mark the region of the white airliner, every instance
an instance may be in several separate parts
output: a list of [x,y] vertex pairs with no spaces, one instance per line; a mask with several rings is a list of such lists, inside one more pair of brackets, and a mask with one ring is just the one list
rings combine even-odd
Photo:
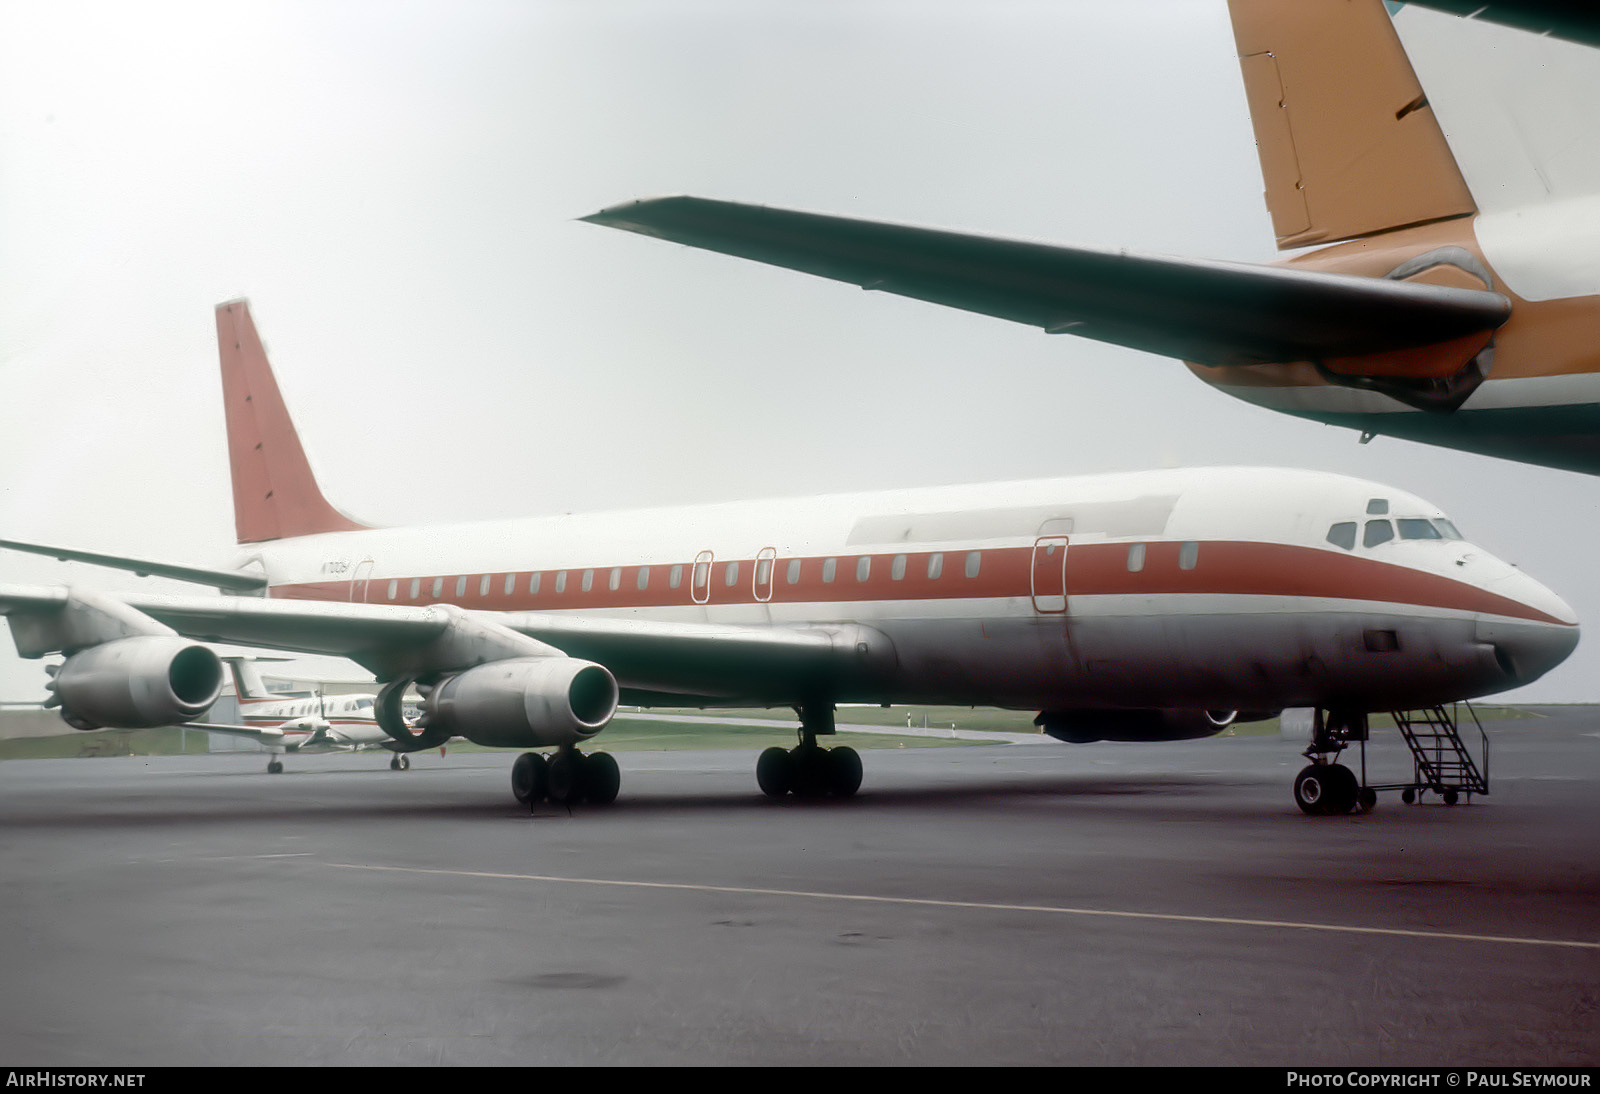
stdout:
[[251,657],[231,656],[222,658],[231,673],[243,723],[239,725],[194,721],[185,724],[205,732],[257,741],[271,751],[267,772],[281,774],[283,754],[384,749],[393,753],[389,767],[394,770],[410,769],[409,756],[397,750],[398,742],[378,725],[375,714],[376,694],[347,694],[328,696],[317,690],[287,694],[268,690]]
[[[228,588],[260,586],[267,598],[101,595],[75,588],[0,586],[0,605],[23,657],[68,653],[51,686],[67,720],[78,727],[168,724],[196,718],[217,698],[222,669],[199,639],[351,657],[381,680],[374,717],[401,751],[431,747],[456,734],[483,745],[557,749],[549,761],[530,751],[512,769],[519,800],[611,801],[620,781],[614,760],[577,750],[605,727],[618,705],[791,706],[799,715],[799,744],[761,755],[757,780],[766,794],[854,794],[863,772],[852,749],[821,749],[837,703],[943,703],[1037,710],[1043,731],[1063,740],[1166,741],[1215,733],[1237,713],[1312,706],[1325,712],[1295,794],[1307,812],[1347,812],[1358,804],[1357,778],[1335,760],[1347,741],[1362,740],[1367,712],[1424,708],[1527,684],[1563,660],[1579,640],[1575,615],[1552,591],[1464,539],[1441,510],[1402,490],[1338,475],[1282,469],[1183,469],[421,528],[369,529],[332,508],[316,485],[244,301],[217,307],[240,560],[235,570],[187,575]],[[414,724],[400,708],[411,684],[424,696]],[[152,572],[152,563],[98,554],[95,560]]]

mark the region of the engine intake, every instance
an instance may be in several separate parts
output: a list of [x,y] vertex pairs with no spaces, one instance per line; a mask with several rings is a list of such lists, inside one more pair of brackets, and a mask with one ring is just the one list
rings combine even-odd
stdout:
[[420,725],[429,734],[442,733],[467,739],[483,746],[525,748],[578,743],[601,731],[615,714],[620,692],[612,674],[600,664],[567,657],[513,658],[486,664],[446,678],[427,694]]
[[1035,720],[1047,735],[1068,743],[1090,743],[1098,741],[1135,742],[1174,741],[1214,736],[1241,717],[1237,712],[1176,709],[1108,710],[1085,709],[1041,712]]
[[216,702],[223,686],[223,669],[217,656],[208,648],[175,636],[148,635],[116,639],[81,651],[66,659],[49,685],[67,723],[80,731],[107,728],[149,728],[187,722],[200,716]]

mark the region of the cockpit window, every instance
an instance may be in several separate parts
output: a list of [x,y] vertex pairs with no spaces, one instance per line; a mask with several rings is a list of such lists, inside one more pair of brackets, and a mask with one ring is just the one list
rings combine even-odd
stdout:
[[1442,518],[1438,518],[1433,522],[1445,539],[1459,540],[1464,538],[1450,520]]
[[1386,499],[1375,498],[1368,501],[1366,512],[1370,515],[1385,515],[1389,513],[1388,500]]
[[1400,538],[1404,540],[1427,539],[1439,539],[1444,538],[1431,520],[1416,518],[1400,518],[1396,521],[1399,530]]
[[1389,541],[1394,538],[1394,530],[1389,520],[1370,520],[1366,522],[1363,538],[1363,546],[1370,548]]
[[1332,525],[1327,536],[1327,541],[1346,550],[1353,550],[1356,542],[1357,530],[1356,521],[1336,523]]

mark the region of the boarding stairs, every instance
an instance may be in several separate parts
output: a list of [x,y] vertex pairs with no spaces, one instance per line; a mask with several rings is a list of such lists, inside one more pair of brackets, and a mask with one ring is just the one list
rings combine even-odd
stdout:
[[1446,804],[1455,804],[1461,795],[1485,794],[1489,793],[1488,774],[1489,749],[1488,738],[1470,705],[1465,705],[1480,738],[1479,757],[1475,759],[1462,740],[1454,717],[1442,706],[1413,711],[1392,711],[1393,720],[1412,752],[1414,760],[1413,782],[1371,787],[1375,790],[1399,789],[1403,800],[1409,804],[1423,791],[1431,791],[1440,795]]

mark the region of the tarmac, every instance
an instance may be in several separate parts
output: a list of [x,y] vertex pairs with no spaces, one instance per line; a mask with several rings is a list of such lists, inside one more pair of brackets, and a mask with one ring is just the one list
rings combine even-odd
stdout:
[[[1294,806],[1289,784],[1304,760],[1278,737],[1224,737],[1167,744],[996,744],[866,751],[862,791],[847,801],[766,801],[753,784],[754,751],[620,753],[622,795],[612,807],[520,808],[509,794],[509,753],[419,753],[410,772],[391,772],[383,755],[290,756],[284,775],[266,775],[262,757],[239,755],[0,762],[0,1066],[339,1065],[1037,1064],[1343,1066],[1596,1065],[1600,1046],[1600,710],[1576,707],[1491,725],[1491,795],[1453,806],[1384,795],[1371,815],[1308,818]],[[1410,763],[1394,731],[1376,731],[1372,765],[1405,771]]]

